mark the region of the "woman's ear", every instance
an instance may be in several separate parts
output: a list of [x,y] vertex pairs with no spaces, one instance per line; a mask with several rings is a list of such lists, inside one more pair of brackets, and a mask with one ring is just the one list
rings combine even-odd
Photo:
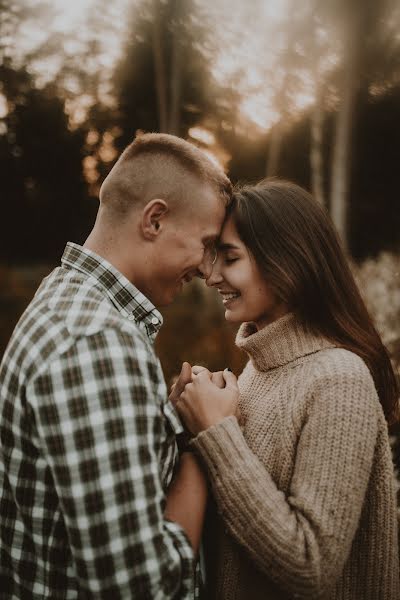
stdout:
[[145,239],[152,240],[156,238],[162,230],[163,224],[163,220],[169,210],[168,205],[163,199],[153,199],[146,204],[142,210],[141,223],[141,230]]

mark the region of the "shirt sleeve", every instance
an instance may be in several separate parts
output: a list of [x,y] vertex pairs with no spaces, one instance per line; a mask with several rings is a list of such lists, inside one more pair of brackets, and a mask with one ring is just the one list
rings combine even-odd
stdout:
[[371,471],[377,432],[377,399],[372,380],[356,373],[320,379],[313,392],[312,403],[299,437],[290,488],[287,492],[280,490],[264,465],[251,451],[235,418],[229,417],[199,435],[191,442],[206,464],[220,512],[231,534],[248,553],[262,571],[291,596],[306,599],[325,597],[341,573],[357,528]]
[[140,336],[109,328],[82,338],[53,360],[36,378],[28,395],[33,404],[44,452],[57,492],[80,588],[90,597],[119,599],[136,597],[143,599],[191,598],[193,586],[193,552],[185,533],[178,525],[164,519],[165,496],[162,484],[160,459],[164,428],[161,406],[164,399],[156,398],[155,359]]

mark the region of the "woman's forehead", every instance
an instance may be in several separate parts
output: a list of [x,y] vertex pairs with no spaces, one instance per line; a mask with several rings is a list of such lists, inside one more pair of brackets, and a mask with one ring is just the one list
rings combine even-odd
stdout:
[[222,229],[219,241],[219,245],[228,245],[232,244],[239,245],[240,240],[233,218],[229,217],[225,223]]

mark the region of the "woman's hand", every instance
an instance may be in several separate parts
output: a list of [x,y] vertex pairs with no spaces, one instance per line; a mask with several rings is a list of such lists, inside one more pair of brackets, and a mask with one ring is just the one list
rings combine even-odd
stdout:
[[199,365],[195,365],[193,366],[192,367],[192,380],[193,382],[193,377],[194,375],[198,375],[200,372],[207,371],[209,374],[211,381],[220,388],[225,388],[225,381],[223,375],[223,371],[216,371],[214,372],[210,371],[205,367]]
[[222,375],[226,386],[222,389],[212,382],[211,378],[211,374],[208,370],[204,370],[192,376],[192,382],[186,385],[176,404],[176,408],[187,429],[194,435],[216,424],[227,416],[239,416],[238,399],[239,401],[239,393],[236,376],[230,371],[223,371]]
[[193,381],[193,377],[201,372],[205,371],[209,374],[211,381],[221,388],[225,388],[225,381],[223,377],[223,371],[211,372],[205,367],[198,365],[192,366],[187,362],[183,362],[180,374],[174,377],[173,382],[170,388],[170,392],[169,399],[172,403],[175,406],[181,394],[184,390],[186,384]]

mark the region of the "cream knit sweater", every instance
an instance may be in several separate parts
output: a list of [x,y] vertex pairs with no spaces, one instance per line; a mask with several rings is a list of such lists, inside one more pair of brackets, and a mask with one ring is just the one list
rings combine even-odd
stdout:
[[248,353],[250,360],[239,379],[241,395],[240,407],[246,421],[242,432],[235,417],[227,418],[197,436],[191,443],[206,465],[220,515],[208,531],[215,551],[209,562],[213,592],[208,592],[207,599],[228,600],[270,600],[291,598],[343,600],[400,600],[396,509],[393,470],[386,424],[371,376],[364,362],[354,353],[335,347],[326,339],[307,333],[293,315],[289,314],[256,333],[249,324],[242,325],[237,336],[237,345]]

